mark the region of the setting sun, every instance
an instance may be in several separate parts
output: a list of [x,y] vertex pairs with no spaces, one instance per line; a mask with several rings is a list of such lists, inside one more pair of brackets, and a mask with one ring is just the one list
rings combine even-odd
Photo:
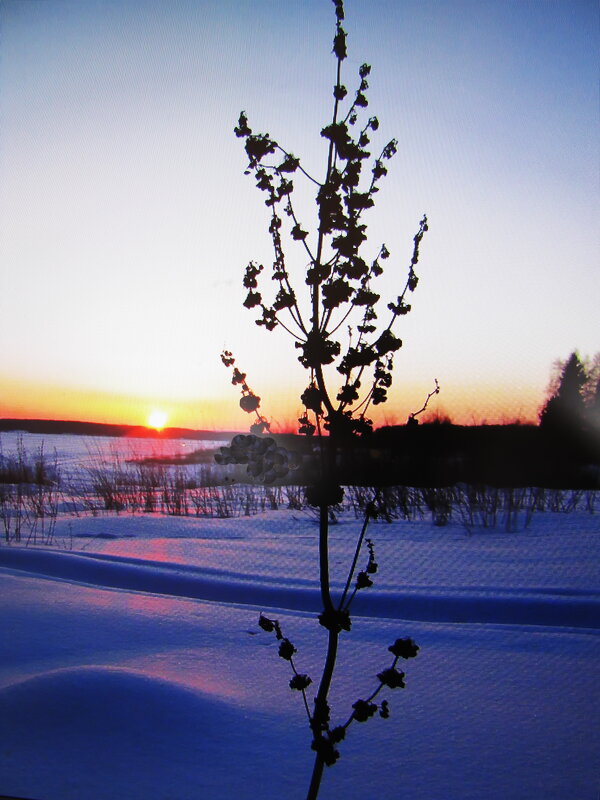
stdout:
[[153,409],[150,413],[148,417],[148,426],[157,430],[160,430],[164,428],[167,421],[167,414],[163,411],[157,409]]

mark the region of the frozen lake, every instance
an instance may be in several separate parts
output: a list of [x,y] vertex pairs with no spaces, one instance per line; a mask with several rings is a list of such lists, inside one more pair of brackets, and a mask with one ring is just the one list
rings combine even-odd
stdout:
[[50,464],[56,462],[64,481],[80,479],[82,471],[104,464],[125,463],[146,458],[181,457],[198,450],[212,450],[217,447],[228,444],[228,440],[201,440],[92,436],[34,434],[26,432],[0,432],[0,454],[6,457],[18,453],[20,447],[33,456],[42,452]]

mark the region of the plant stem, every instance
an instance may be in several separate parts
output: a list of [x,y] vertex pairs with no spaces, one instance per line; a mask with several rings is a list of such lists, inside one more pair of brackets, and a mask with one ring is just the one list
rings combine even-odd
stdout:
[[370,506],[368,506],[365,515],[365,519],[357,543],[354,556],[343,593],[338,607],[341,611],[344,605],[344,602],[348,593],[356,567],[364,538],[371,516]]
[[328,505],[322,504],[319,509],[319,553],[320,583],[321,595],[324,611],[331,611],[333,607],[330,591],[328,542],[329,512]]
[[310,785],[306,800],[317,800],[324,767],[324,760],[317,754],[316,756]]
[[[326,704],[336,660],[339,635],[338,630],[329,631],[327,655],[323,673],[315,701],[315,707],[321,708]],[[307,800],[316,800],[319,792],[325,762],[321,754],[317,751],[315,758],[311,780],[307,796]],[[313,730],[313,736],[320,735],[321,731]]]
[[[313,735],[316,739],[322,732],[319,725],[322,718],[321,714],[326,705],[336,661],[339,635],[339,631],[335,628],[328,631],[328,645],[325,663],[318,691],[315,700],[315,717],[313,717]],[[328,546],[329,510],[327,505],[323,503],[320,507],[320,525],[319,550],[321,595],[325,611],[333,611],[333,605],[330,592]],[[306,800],[316,800],[318,795],[325,763],[321,754],[316,752],[311,780]]]

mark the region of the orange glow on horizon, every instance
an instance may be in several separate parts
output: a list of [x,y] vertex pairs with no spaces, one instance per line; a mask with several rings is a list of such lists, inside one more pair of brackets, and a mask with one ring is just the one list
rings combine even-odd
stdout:
[[[209,397],[195,400],[136,397],[4,378],[0,378],[0,418],[73,420],[161,428],[167,426],[210,430],[248,430],[254,418],[240,409],[235,391],[223,398]],[[440,395],[433,399],[427,411],[419,417],[422,422],[435,417],[449,417],[456,425],[503,424],[517,421],[536,424],[539,410],[545,401],[544,390],[537,387],[474,384],[442,385]],[[273,432],[297,432],[297,417],[303,412],[296,392],[277,391],[262,400],[261,411],[271,423]],[[371,416],[376,427],[389,424],[404,424],[409,414],[418,409],[429,389],[425,387],[404,385],[402,398],[371,409]],[[159,409],[163,416],[159,419],[150,416]]]
[[18,380],[0,376],[0,418],[66,420],[147,427],[150,423],[150,415],[159,408],[165,416],[164,423],[172,426],[212,430],[219,430],[219,412],[223,407],[223,403],[214,398],[193,400],[184,399],[180,400],[157,397],[148,397],[96,391],[27,380]]

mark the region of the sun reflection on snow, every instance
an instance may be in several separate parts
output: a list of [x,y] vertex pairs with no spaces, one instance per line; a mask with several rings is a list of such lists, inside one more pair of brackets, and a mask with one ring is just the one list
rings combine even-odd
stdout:
[[222,660],[222,656],[219,652],[200,648],[184,648],[142,655],[121,663],[120,666],[142,672],[147,676],[162,679],[202,693],[243,704],[250,699],[250,693],[244,686],[224,674],[222,669],[216,667]]

